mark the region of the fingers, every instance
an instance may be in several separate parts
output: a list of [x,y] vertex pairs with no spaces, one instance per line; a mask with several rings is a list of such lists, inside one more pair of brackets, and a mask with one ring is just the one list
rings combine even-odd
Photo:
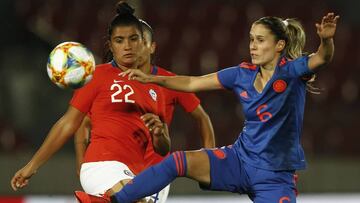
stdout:
[[20,175],[16,175],[12,178],[11,182],[11,186],[14,191],[18,191],[17,190],[22,188],[26,186],[28,184],[29,180],[24,178]]
[[332,23],[332,24],[336,24],[338,19],[341,17],[338,15],[335,16],[335,14],[331,12],[332,13],[329,13],[322,18],[322,20],[321,24]]
[[119,74],[118,75],[122,77],[126,77],[127,75],[128,80],[136,80],[140,82],[145,82],[145,80],[147,77],[148,76],[141,71],[137,69],[129,69]]
[[14,191],[17,191],[17,178],[14,176],[11,181],[11,186]]
[[145,115],[141,116],[141,118],[144,122],[146,126],[146,127],[150,128],[151,127],[157,123],[161,123],[162,124],[161,120],[160,119],[157,115],[149,113],[146,113],[148,114],[143,114]]
[[160,119],[158,115],[151,113],[147,113],[143,115],[142,114],[141,118],[145,123],[145,124],[154,120],[156,120],[160,121]]
[[144,122],[146,126],[152,134],[158,134],[162,132],[163,128],[163,123],[157,115],[150,113],[148,113],[141,116],[141,118]]

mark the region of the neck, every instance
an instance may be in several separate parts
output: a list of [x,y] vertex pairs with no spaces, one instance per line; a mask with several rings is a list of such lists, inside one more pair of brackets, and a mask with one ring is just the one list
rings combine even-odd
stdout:
[[135,69],[137,67],[136,63],[134,64],[125,64],[119,63],[115,60],[113,61],[116,63],[117,67],[123,71],[125,71],[129,69]]
[[138,68],[143,72],[147,74],[150,74],[151,72],[151,65],[150,61],[148,61],[146,62],[140,66]]
[[275,57],[273,60],[268,63],[261,65],[260,66],[261,70],[268,71],[274,71],[280,58],[280,55],[279,57]]

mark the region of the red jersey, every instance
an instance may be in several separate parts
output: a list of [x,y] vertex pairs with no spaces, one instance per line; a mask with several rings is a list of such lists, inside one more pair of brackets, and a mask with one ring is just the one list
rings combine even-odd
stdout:
[[144,155],[147,147],[152,144],[150,134],[144,123],[139,117],[145,113],[153,113],[163,118],[164,113],[163,94],[163,88],[153,84],[143,84],[117,75],[123,71],[116,67],[115,63],[98,65],[92,79],[89,83],[80,89],[76,90],[70,103],[74,107],[84,113],[90,113],[92,126],[90,143],[85,153],[84,162],[109,161],[118,161],[124,163],[136,174],[145,169],[145,164]]
[[[165,99],[165,121],[169,127],[170,126],[173,116],[175,105],[180,105],[187,113],[194,111],[196,107],[200,104],[200,100],[195,94],[176,91],[165,88],[163,88],[163,91]],[[145,159],[147,166],[153,165],[159,162],[165,158],[154,152],[152,145],[148,145],[146,152]],[[151,70],[151,74],[155,75],[168,76],[174,76],[175,74],[164,69],[160,67],[154,65]]]

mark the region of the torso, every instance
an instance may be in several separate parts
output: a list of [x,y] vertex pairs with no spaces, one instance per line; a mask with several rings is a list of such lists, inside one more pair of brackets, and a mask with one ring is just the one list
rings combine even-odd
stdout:
[[[149,84],[142,84],[136,81],[130,81],[125,77],[120,77],[118,74],[122,72],[120,69],[110,64],[105,64],[97,67],[94,78],[89,84],[92,83],[89,87],[85,87],[79,90],[78,96],[74,96],[75,100],[83,100],[86,95],[80,95],[84,92],[88,91],[93,92],[86,104],[91,115],[92,128],[91,135],[91,141],[84,158],[85,162],[90,162],[110,160],[115,160],[126,164],[135,174],[145,169],[144,158],[146,148],[150,143],[150,135],[148,130],[140,118],[144,113],[152,113],[162,116],[164,115],[163,100],[162,90],[157,85]],[[90,108],[87,104],[91,102]]]

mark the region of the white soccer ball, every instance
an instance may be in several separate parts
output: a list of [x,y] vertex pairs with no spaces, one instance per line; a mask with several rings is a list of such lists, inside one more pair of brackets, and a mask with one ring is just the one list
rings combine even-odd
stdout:
[[62,88],[70,88],[75,89],[79,88],[83,86],[90,81],[95,70],[95,62],[93,54],[86,47],[79,43],[75,42],[65,42],[56,46],[52,51],[49,56],[47,64],[47,72],[49,77],[53,83]]

